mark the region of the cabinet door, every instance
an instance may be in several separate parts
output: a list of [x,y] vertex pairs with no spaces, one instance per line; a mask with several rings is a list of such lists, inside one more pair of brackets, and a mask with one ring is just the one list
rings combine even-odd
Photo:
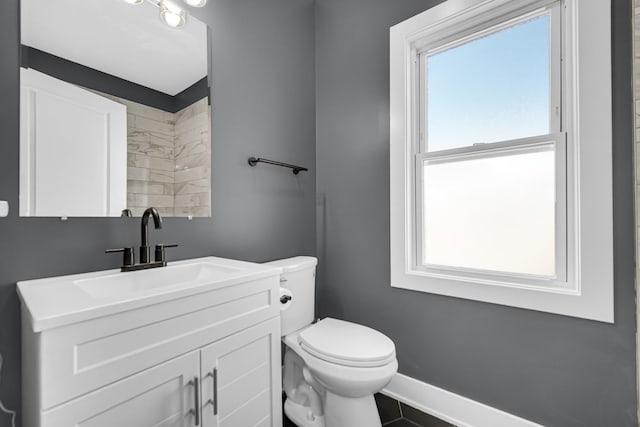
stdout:
[[193,410],[198,402],[195,392],[200,392],[194,384],[200,374],[200,351],[195,351],[139,373],[68,402],[43,413],[42,427],[67,427],[71,426],[84,427],[149,427],[153,426],[172,427],[187,427],[196,425]]
[[219,341],[203,349],[201,354],[202,382],[202,409],[203,427],[247,427],[262,426],[282,427],[280,343],[280,318],[275,318]]

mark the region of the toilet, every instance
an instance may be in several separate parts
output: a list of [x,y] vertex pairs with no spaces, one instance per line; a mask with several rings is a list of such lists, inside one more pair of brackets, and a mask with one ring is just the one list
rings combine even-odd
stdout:
[[286,308],[281,313],[281,333],[285,348],[283,375],[283,389],[286,394],[285,413],[298,427],[380,427],[381,423],[373,395],[387,385],[398,369],[394,343],[385,335],[369,327],[333,318],[325,318],[314,323],[315,301],[315,269],[318,259],[311,257],[295,257],[268,263],[282,268],[281,287],[286,289],[291,296]]

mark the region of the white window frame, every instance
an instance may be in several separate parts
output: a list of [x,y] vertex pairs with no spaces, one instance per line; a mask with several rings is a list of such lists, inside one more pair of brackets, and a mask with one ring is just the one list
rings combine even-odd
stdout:
[[[562,267],[556,277],[544,278],[489,274],[483,272],[425,269],[419,262],[416,239],[421,218],[418,208],[419,161],[430,153],[421,154],[422,147],[418,131],[420,99],[417,80],[420,73],[418,54],[434,46],[441,46],[477,32],[480,26],[492,26],[552,4],[553,0],[449,0],[391,28],[390,35],[390,87],[391,109],[390,162],[390,252],[391,286],[609,322],[614,322],[613,298],[612,127],[611,81],[611,0],[561,0],[561,45],[563,62],[561,68],[561,126],[551,125],[556,147],[557,168],[560,179],[566,175],[566,182],[558,183],[559,198],[566,201],[562,218],[555,222],[565,227],[566,241],[557,243]],[[541,142],[534,138],[521,144]]]

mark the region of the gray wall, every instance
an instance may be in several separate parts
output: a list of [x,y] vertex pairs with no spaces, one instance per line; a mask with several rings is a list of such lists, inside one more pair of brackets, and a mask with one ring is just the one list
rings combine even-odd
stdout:
[[[315,151],[314,58],[313,54],[314,8],[311,0],[211,0],[205,8],[193,12],[213,29],[212,196],[213,219],[166,219],[164,230],[151,230],[152,242],[180,243],[180,247],[169,252],[169,260],[211,255],[260,261],[315,252]],[[0,190],[0,200],[9,200],[12,210],[9,218],[0,218],[0,352],[5,357],[0,380],[0,397],[9,408],[20,408],[20,335],[19,304],[15,291],[15,283],[20,280],[114,268],[119,265],[119,256],[103,254],[105,248],[139,245],[139,220],[134,218],[95,219],[85,218],[67,220],[18,217],[19,96],[19,0],[0,1]],[[251,169],[246,161],[251,154],[310,166],[311,172],[294,176],[289,170],[263,165]],[[0,414],[0,427],[8,424],[9,419]]]
[[401,373],[548,426],[636,426],[633,209],[631,82],[631,8],[629,0],[613,0],[614,145],[615,325],[393,288],[389,286],[389,89],[388,27],[436,4],[436,0],[316,0],[316,4],[317,212],[320,315],[338,317],[372,326],[388,334],[396,343]]
[[[513,308],[390,288],[388,261],[388,113],[388,27],[435,4],[436,0],[315,0],[315,24],[317,76],[314,80],[314,1],[310,0],[211,0],[204,9],[193,12],[213,28],[213,219],[167,219],[165,229],[152,234],[152,240],[182,244],[169,256],[180,259],[211,254],[257,261],[315,252],[314,220],[317,212],[317,238],[320,261],[318,282],[320,313],[364,323],[389,334],[397,343],[400,372],[548,426],[635,425],[635,334],[634,312],[630,62],[631,58],[630,1],[614,0],[614,154],[616,323],[612,325]],[[0,218],[0,352],[5,358],[0,380],[0,397],[11,409],[20,407],[20,363],[19,306],[15,291],[15,281],[116,267],[120,259],[102,254],[104,248],[138,244],[138,222],[134,219],[47,219],[18,217],[18,102],[19,0],[0,1],[0,200],[9,200],[13,208],[9,218]],[[303,164],[312,170],[294,177],[289,171],[264,165],[249,169],[245,159],[252,154]],[[314,163],[317,168],[318,198],[314,212]],[[0,415],[0,427],[8,421]]]

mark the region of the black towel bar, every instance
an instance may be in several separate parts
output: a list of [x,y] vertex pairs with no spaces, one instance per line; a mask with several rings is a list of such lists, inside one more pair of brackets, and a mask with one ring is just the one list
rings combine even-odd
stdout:
[[253,167],[260,162],[283,167],[291,168],[293,173],[297,175],[301,171],[308,171],[308,168],[300,166],[276,161],[262,158],[250,157],[248,160],[249,165]]

